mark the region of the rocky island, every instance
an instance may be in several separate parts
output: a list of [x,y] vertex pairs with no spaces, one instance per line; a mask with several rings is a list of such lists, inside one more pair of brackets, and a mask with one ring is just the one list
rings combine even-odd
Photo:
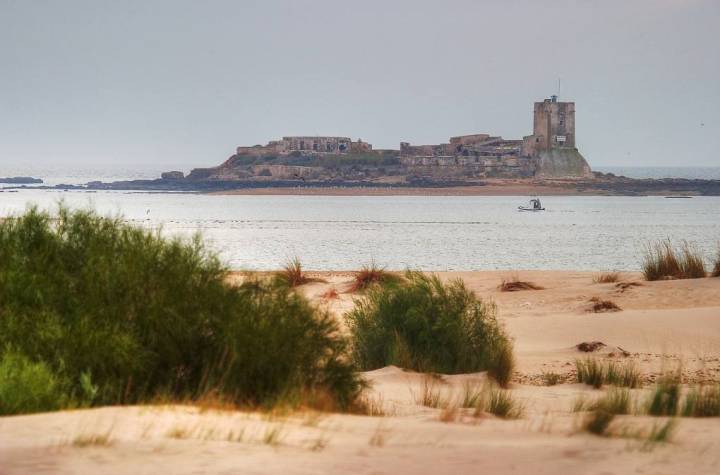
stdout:
[[290,193],[345,194],[464,194],[468,195],[581,194],[615,194],[634,195],[655,194],[720,195],[720,180],[659,179],[636,179],[594,172],[576,146],[575,102],[559,102],[556,95],[534,104],[533,133],[520,139],[509,139],[485,133],[455,136],[442,144],[417,145],[400,141],[398,149],[374,149],[370,143],[341,136],[286,136],[263,145],[237,147],[234,154],[219,166],[193,169],[187,176],[181,171],[167,171],[156,180],[137,180],[108,183],[90,182],[82,189],[96,189],[286,194]]

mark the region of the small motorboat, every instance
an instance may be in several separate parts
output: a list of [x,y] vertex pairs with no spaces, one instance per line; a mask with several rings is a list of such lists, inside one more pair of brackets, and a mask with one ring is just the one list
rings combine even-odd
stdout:
[[529,206],[518,206],[518,210],[521,211],[544,211],[545,209],[538,198],[534,198],[536,199],[531,199],[529,202]]

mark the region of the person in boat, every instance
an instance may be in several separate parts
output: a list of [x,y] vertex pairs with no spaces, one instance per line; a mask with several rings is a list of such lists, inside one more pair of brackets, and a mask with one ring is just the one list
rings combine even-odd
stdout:
[[541,209],[541,204],[539,199],[533,199],[531,200],[530,200],[533,209],[537,210]]

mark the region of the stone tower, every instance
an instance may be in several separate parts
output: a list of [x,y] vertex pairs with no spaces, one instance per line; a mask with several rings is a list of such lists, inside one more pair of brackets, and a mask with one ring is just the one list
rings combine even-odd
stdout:
[[554,95],[542,102],[534,102],[533,135],[524,137],[523,146],[523,155],[538,158],[539,163],[536,175],[540,177],[566,177],[570,178],[591,177],[592,173],[589,166],[576,147],[575,124],[575,102],[557,102],[557,96]]
[[535,151],[548,150],[553,147],[575,147],[575,102],[557,102],[557,96],[552,95],[550,99],[546,99],[542,102],[534,102],[534,113],[533,142],[530,147]]

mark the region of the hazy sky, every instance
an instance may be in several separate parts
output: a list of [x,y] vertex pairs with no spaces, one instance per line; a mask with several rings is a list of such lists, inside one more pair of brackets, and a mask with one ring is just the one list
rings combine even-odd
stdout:
[[557,91],[557,78],[562,77],[561,99],[576,101],[577,144],[591,165],[720,166],[720,0],[442,0],[264,0],[260,1],[98,0],[77,1],[0,0],[0,168],[34,160],[37,166],[148,166],[181,169],[219,164],[239,145],[253,145],[286,135],[344,135],[369,141],[377,148],[397,148],[401,140],[419,144],[445,142],[450,136],[481,131],[517,139],[532,132],[532,103]]

